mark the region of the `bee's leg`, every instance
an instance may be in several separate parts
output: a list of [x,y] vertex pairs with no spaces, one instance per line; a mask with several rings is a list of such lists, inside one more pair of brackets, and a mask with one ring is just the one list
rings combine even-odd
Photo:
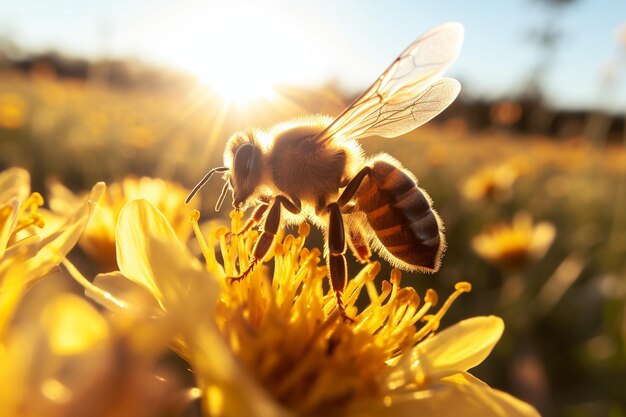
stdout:
[[370,247],[360,227],[356,225],[353,225],[348,228],[349,235],[349,239],[348,244],[356,259],[361,263],[368,263],[370,260],[372,254],[371,253]]
[[347,267],[345,255],[346,247],[346,241],[343,218],[338,203],[332,203],[327,206],[329,213],[329,221],[327,239],[328,249],[329,251],[327,260],[332,287],[336,297],[338,308],[345,318],[344,306],[341,296],[347,284]]
[[[352,251],[359,262],[363,263],[368,262],[371,256],[371,253],[369,245],[363,234],[362,229],[356,224],[349,227],[349,243]],[[346,187],[340,196],[337,202],[340,207],[346,212],[350,212],[350,204],[355,195],[366,176],[371,173],[371,167],[365,166],[347,183]]]
[[316,214],[320,215],[322,213],[326,210],[327,206],[327,202],[325,197],[323,195],[319,195],[317,200],[316,203],[315,210]]
[[256,264],[263,260],[269,251],[273,244],[275,236],[278,232],[281,221],[281,205],[294,214],[299,214],[301,210],[301,205],[298,199],[295,203],[284,196],[280,195],[275,198],[270,207],[263,226],[263,231],[256,242],[253,251],[253,256],[248,267],[238,277],[229,277],[228,281],[238,281],[246,277],[252,270]]
[[345,206],[352,200],[365,177],[371,173],[371,169],[369,166],[365,166],[351,179],[337,201],[338,205],[343,208]]
[[254,210],[252,214],[243,227],[243,228],[236,232],[229,232],[225,238],[229,238],[234,235],[235,236],[239,236],[245,233],[252,227],[259,223],[263,218],[264,215],[269,207],[269,203],[261,201]]

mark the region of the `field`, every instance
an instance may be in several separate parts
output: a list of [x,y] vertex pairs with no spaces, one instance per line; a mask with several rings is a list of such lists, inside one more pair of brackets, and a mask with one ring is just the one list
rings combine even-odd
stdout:
[[[626,143],[598,144],[580,135],[560,139],[514,133],[502,127],[477,132],[467,129],[467,121],[460,118],[432,123],[398,139],[369,138],[362,143],[368,155],[383,151],[394,156],[419,179],[420,186],[429,193],[446,229],[447,247],[440,272],[433,275],[403,273],[403,285],[414,285],[420,294],[432,287],[445,298],[459,280],[471,282],[473,290],[456,301],[442,323],[442,328],[466,317],[494,314],[503,318],[507,330],[489,359],[472,372],[483,380],[534,405],[544,416],[626,416],[626,205]],[[111,184],[133,174],[175,181],[189,190],[209,168],[220,165],[225,141],[237,129],[266,126],[291,117],[318,112],[337,114],[345,103],[336,92],[292,91],[289,100],[262,102],[244,109],[226,105],[207,94],[192,90],[150,92],[107,88],[101,84],[59,80],[42,73],[31,79],[7,73],[0,80],[0,169],[18,166],[30,171],[32,188],[42,193],[46,201],[52,198],[48,187],[54,178],[76,193],[86,191],[99,180]],[[227,206],[217,215],[212,209],[222,184],[215,180],[197,196],[203,219],[227,224]],[[88,261],[78,247],[69,257],[82,265]],[[315,232],[308,244],[321,246],[321,233]],[[390,275],[390,268],[383,262],[382,278]],[[100,273],[99,267],[92,264],[84,268]],[[351,274],[359,268],[350,260]]]

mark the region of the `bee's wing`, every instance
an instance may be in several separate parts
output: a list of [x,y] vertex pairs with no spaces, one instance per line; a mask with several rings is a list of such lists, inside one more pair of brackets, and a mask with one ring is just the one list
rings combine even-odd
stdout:
[[344,137],[357,138],[375,135],[387,137],[395,137],[408,132],[425,123],[445,109],[456,97],[461,89],[457,80],[439,77],[457,57],[463,40],[463,26],[458,23],[446,23],[435,28],[423,35],[407,48],[378,79],[375,83],[358,98],[324,130],[317,135],[317,141],[322,142],[334,137]]

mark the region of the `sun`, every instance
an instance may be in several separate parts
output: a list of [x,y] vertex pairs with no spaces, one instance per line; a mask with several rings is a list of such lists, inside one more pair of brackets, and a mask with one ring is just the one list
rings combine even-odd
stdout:
[[175,64],[192,75],[227,102],[246,103],[260,99],[271,99],[274,94],[273,85],[301,82],[308,74],[324,72],[321,65],[310,59],[310,53],[316,53],[313,37],[303,38],[305,32],[298,30],[294,20],[287,11],[252,2],[212,3],[182,11],[177,20],[182,28],[173,31],[170,36],[177,37],[170,55],[174,57]]
[[[259,41],[254,39],[254,35],[249,33],[249,29],[245,31],[229,28],[225,22],[232,19],[227,17],[220,26],[212,26],[209,36],[219,38],[218,33],[230,33],[225,39],[209,43],[204,52],[195,54],[188,60],[186,67],[199,81],[214,91],[223,99],[228,102],[243,103],[262,98],[271,98],[274,91],[273,86],[280,83],[279,72],[275,69],[282,63],[274,57],[270,64],[266,62],[269,54],[267,47],[263,48],[256,45]],[[242,20],[245,16],[231,16],[239,20],[239,25],[245,28],[250,28],[252,22]],[[269,45],[276,44],[267,38],[262,44]]]
[[251,102],[260,99],[271,99],[275,93],[273,86],[280,82],[266,67],[262,66],[256,68],[248,62],[246,57],[238,56],[235,52],[235,48],[231,49],[224,47],[217,53],[206,57],[196,56],[187,66],[186,70],[196,77],[198,81],[225,101],[240,104]]

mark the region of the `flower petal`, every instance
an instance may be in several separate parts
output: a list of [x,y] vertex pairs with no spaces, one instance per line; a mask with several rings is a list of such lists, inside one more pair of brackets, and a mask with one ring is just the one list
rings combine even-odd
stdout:
[[61,294],[49,301],[43,311],[41,318],[41,327],[47,329],[49,342],[53,353],[60,355],[71,355],[80,353],[93,347],[109,338],[108,324],[100,314],[85,300],[75,295],[67,294]]
[[26,170],[19,168],[11,168],[4,171],[0,172],[0,205],[14,198],[21,202],[24,202],[30,193],[30,174]]
[[224,341],[223,337],[215,327],[213,323],[203,323],[194,330],[194,337],[189,339],[191,343],[190,348],[192,353],[190,362],[197,376],[198,383],[203,392],[203,406],[209,415],[264,417],[295,417],[292,413],[278,404],[248,371],[242,367]]
[[38,252],[24,263],[24,274],[26,281],[31,281],[46,274],[52,268],[58,265],[75,245],[84,229],[90,217],[95,202],[100,199],[104,191],[105,187],[104,183],[97,183],[93,188],[88,198],[80,209],[70,217],[67,220],[63,226],[50,235],[44,238],[38,245]]
[[438,385],[432,389],[399,395],[392,394],[380,400],[369,400],[355,402],[346,414],[355,417],[411,417],[415,416],[426,417],[432,416],[441,417],[539,417],[539,413],[531,406],[503,392],[492,389],[486,385],[470,383],[466,384],[447,383]]
[[444,330],[432,337],[418,344],[412,352],[412,357],[418,360],[418,374],[430,380],[437,379],[443,376],[467,370],[481,363],[489,354],[501,336],[504,330],[504,323],[500,318],[492,316],[476,317],[464,320]]
[[85,292],[87,296],[113,312],[120,313],[129,314],[133,316],[154,317],[161,316],[163,311],[157,300],[154,297],[145,287],[130,280],[118,271],[97,275],[93,283],[96,288],[86,288]]
[[153,265],[157,260],[151,249],[151,240],[171,241],[171,250],[184,257],[188,256],[165,217],[151,204],[144,199],[136,199],[130,201],[125,205],[120,213],[116,230],[116,254],[119,268],[123,275],[145,287],[158,299],[162,299],[161,291],[155,282],[155,272]]
[[148,289],[165,309],[184,307],[191,292],[202,294],[202,298],[205,308],[210,308],[208,303],[214,303],[217,298],[218,284],[212,276],[202,269],[199,263],[182,244],[164,216],[150,203],[144,199],[136,199],[127,203],[120,214],[116,233],[118,264],[123,275]]
[[3,208],[1,199],[0,201],[0,206],[5,212],[0,214],[7,216],[0,217],[0,260],[2,260],[6,251],[11,234],[17,224],[19,207],[19,202],[16,198],[10,201]]

